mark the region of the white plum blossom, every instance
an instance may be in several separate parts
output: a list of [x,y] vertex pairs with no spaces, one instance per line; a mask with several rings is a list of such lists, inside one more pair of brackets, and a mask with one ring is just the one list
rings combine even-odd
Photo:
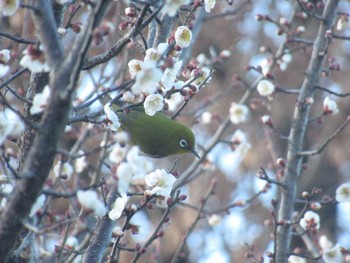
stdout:
[[169,44],[167,43],[161,43],[159,44],[158,44],[157,48],[151,48],[147,49],[145,53],[144,62],[148,63],[149,62],[158,62],[169,48]]
[[107,126],[110,130],[115,132],[118,131],[121,125],[119,119],[118,115],[116,113],[111,107],[111,103],[109,101],[104,107],[104,111],[106,115],[106,120]]
[[205,10],[207,13],[210,13],[213,8],[215,7],[216,1],[217,0],[204,0],[204,4]]
[[106,214],[107,210],[103,202],[98,199],[97,192],[93,190],[86,190],[88,191],[79,190],[77,193],[77,198],[80,204],[85,208],[89,210],[92,210],[95,215],[98,216],[103,216]]
[[341,185],[336,189],[336,201],[340,203],[345,202],[350,202],[350,183],[345,183]]
[[109,160],[114,163],[117,164],[121,162],[125,156],[127,151],[127,149],[126,147],[122,147],[119,143],[113,146],[111,151],[109,155]]
[[128,200],[128,198],[126,194],[122,194],[122,196],[117,198],[115,202],[113,203],[110,211],[108,214],[108,215],[111,220],[115,220],[119,219],[123,211]]
[[161,170],[157,169],[157,170],[145,176],[145,181],[147,186],[152,187],[151,191],[149,191],[153,194],[167,198],[168,196],[169,198],[174,183],[176,179],[173,175],[168,173],[163,169]]
[[162,95],[158,94],[150,94],[152,95],[148,95],[145,100],[143,106],[144,104],[145,113],[150,116],[154,116],[155,114],[163,109],[164,103],[164,99]]
[[251,145],[249,142],[247,135],[242,131],[239,129],[237,129],[233,135],[231,139],[231,141],[234,146],[234,151],[242,157],[244,157],[252,146]]
[[116,174],[118,178],[118,192],[121,194],[127,194],[130,183],[134,174],[132,169],[132,165],[128,162],[124,162],[120,164],[117,169]]
[[46,199],[45,194],[44,196],[43,194],[39,196],[33,205],[29,214],[29,217],[34,217],[39,210],[41,210],[44,204]]
[[243,104],[232,103],[229,112],[230,110],[230,119],[233,124],[237,124],[244,123],[248,121],[250,117],[249,107]]
[[47,72],[49,71],[49,67],[47,63],[46,62],[44,54],[41,49],[41,47],[38,48],[33,46],[34,45],[29,45],[23,52],[24,55],[20,61],[20,65],[24,67],[26,67],[33,73]]
[[262,123],[268,125],[268,126],[272,126],[273,122],[272,124],[272,119],[270,115],[263,115],[261,118]]
[[182,5],[186,5],[190,3],[190,1],[188,0],[166,0],[164,6],[162,10],[162,12],[167,14],[167,15],[171,17],[175,16],[178,10]]
[[134,85],[131,87],[131,91],[136,95],[138,95],[142,92],[147,93],[145,94],[150,94],[154,93],[157,89],[157,85],[159,81],[160,81],[163,74],[162,71],[158,68],[154,62],[148,62],[150,63],[145,63],[141,70],[142,71],[137,72]]
[[336,29],[338,31],[342,31],[344,29],[349,27],[349,18],[345,16],[341,16],[338,20],[337,22]]
[[138,146],[133,146],[129,151],[126,157],[127,162],[129,162],[134,175],[133,178],[137,179],[139,178],[143,178],[145,177],[147,173],[151,172],[153,170],[153,166],[151,162],[147,160],[142,156],[140,154],[140,150]]
[[4,49],[0,51],[0,64],[4,64],[8,62],[10,59],[10,51],[8,49]]
[[275,89],[275,85],[271,82],[268,80],[262,80],[258,83],[257,88],[257,90],[261,96],[269,96],[274,93]]
[[176,92],[171,95],[169,99],[165,99],[165,101],[168,105],[168,110],[173,112],[177,110],[178,106],[184,101],[184,97],[178,92]]
[[161,79],[161,82],[166,91],[168,91],[172,89],[177,78],[180,72],[182,65],[182,61],[180,60],[174,64],[172,68],[166,68]]
[[215,214],[211,215],[208,219],[208,221],[209,225],[214,226],[220,224],[222,220],[221,216],[217,215],[218,214]]
[[0,112],[0,145],[2,145],[6,138],[15,138],[19,136],[24,129],[24,124],[22,120],[16,115],[12,114],[6,114],[6,112]]
[[67,162],[65,162],[62,166],[62,161],[58,161],[54,167],[53,170],[56,177],[59,177],[64,180],[69,180],[70,178],[73,174],[73,168],[71,164]]
[[1,11],[4,16],[12,16],[17,10],[19,6],[19,0],[0,0],[0,13]]
[[323,252],[322,259],[323,259],[325,263],[337,263],[341,262],[342,256],[341,248],[339,244],[338,244],[334,246],[335,247],[325,249]]
[[328,96],[324,99],[323,106],[323,113],[326,115],[333,115],[338,113],[339,111],[337,105],[337,103],[333,100],[331,100]]
[[137,73],[141,71],[144,64],[144,62],[136,59],[131,59],[133,60],[130,60],[128,64],[129,72],[129,73],[133,79],[135,77]]
[[290,255],[292,256],[289,256],[288,261],[288,263],[307,263],[305,258],[299,257],[294,255]]
[[65,247],[69,249],[73,250],[77,247],[79,243],[76,237],[72,236],[68,236],[70,237],[67,237],[65,244]]
[[326,235],[322,235],[321,237],[320,235],[319,241],[320,242],[318,242],[322,250],[328,249],[333,247],[333,242],[329,240],[327,236]]
[[179,26],[175,32],[175,41],[178,46],[182,48],[185,48],[189,46],[191,42],[192,37],[192,33],[190,29],[186,26]]
[[0,64],[0,78],[4,77],[8,72],[10,68],[8,65]]
[[212,112],[206,111],[202,113],[201,118],[203,124],[209,124],[211,123],[213,118],[213,114],[211,113]]
[[304,230],[313,229],[319,229],[320,227],[320,218],[318,214],[312,211],[307,211],[304,215],[304,216],[300,221],[300,225]]
[[[88,166],[87,159],[86,161],[86,156],[82,156],[78,158],[77,158],[74,163],[74,167],[76,172],[78,173],[82,173]],[[79,151],[80,155],[81,154],[85,153],[83,151]]]
[[41,113],[46,109],[51,93],[50,89],[48,85],[46,85],[43,90],[42,93],[38,93],[34,96],[32,105],[30,109],[30,113],[33,115]]

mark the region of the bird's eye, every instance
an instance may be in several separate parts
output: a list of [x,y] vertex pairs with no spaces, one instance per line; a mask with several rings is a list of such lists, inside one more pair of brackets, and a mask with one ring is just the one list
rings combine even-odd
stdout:
[[181,139],[179,142],[180,147],[184,148],[188,147],[188,144],[186,140],[185,139]]

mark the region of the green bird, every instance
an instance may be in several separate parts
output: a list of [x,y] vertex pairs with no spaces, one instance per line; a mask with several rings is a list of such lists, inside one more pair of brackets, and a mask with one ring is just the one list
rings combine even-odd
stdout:
[[192,131],[188,127],[171,119],[162,113],[158,112],[153,116],[150,116],[145,113],[143,106],[130,107],[127,111],[120,111],[120,107],[119,102],[112,102],[110,107],[119,117],[121,125],[121,129],[128,133],[132,142],[140,147],[141,151],[145,153],[148,156],[155,158],[162,158],[171,155],[188,153],[192,153],[198,158],[200,158],[198,154],[195,150],[195,137]]

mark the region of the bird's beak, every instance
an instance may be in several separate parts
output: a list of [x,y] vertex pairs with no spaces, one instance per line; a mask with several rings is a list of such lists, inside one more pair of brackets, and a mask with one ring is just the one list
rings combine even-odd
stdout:
[[199,160],[200,158],[200,157],[198,153],[193,149],[190,149],[191,153],[193,153]]

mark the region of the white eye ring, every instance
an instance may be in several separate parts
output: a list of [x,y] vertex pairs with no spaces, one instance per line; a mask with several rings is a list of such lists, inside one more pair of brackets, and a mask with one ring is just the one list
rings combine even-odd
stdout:
[[181,139],[179,142],[180,147],[184,148],[188,147],[188,144],[186,140],[185,139]]

